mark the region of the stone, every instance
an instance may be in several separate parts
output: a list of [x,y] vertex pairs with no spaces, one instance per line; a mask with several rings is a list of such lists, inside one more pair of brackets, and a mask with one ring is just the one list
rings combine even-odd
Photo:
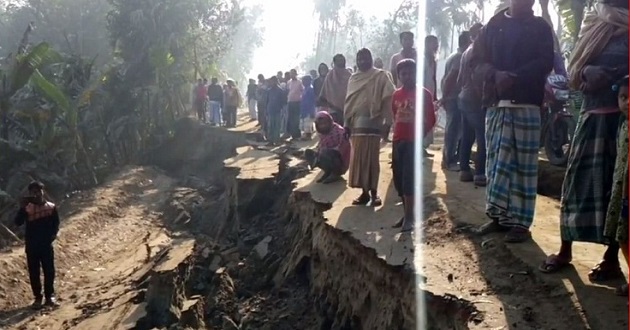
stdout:
[[208,268],[209,268],[210,271],[215,272],[221,267],[221,262],[222,260],[220,256],[215,256],[210,264]]
[[264,259],[267,254],[268,254],[269,250],[268,246],[271,241],[272,241],[272,237],[271,236],[267,236],[257,244],[254,248],[255,251],[260,258],[260,259]]

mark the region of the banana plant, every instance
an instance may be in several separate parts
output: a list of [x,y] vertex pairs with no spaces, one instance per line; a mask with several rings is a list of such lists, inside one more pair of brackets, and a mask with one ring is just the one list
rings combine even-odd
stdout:
[[[65,145],[65,151],[73,155],[67,161],[69,162],[68,166],[74,166],[77,161],[76,156],[77,152],[81,153],[94,184],[98,184],[98,182],[91,159],[86,149],[80,132],[78,128],[79,120],[79,110],[89,102],[90,96],[93,92],[100,84],[100,80],[94,80],[85,88],[80,93],[77,97],[71,98],[59,87],[45,78],[43,74],[39,70],[35,70],[32,75],[30,80],[32,84],[36,89],[45,99],[54,104],[61,110],[60,120],[68,131],[69,145]],[[40,143],[45,143],[50,139],[54,138],[56,134],[54,125],[47,125],[46,130],[42,133]]]
[[0,117],[1,119],[0,138],[7,140],[9,136],[8,116],[13,106],[12,101],[12,97],[27,84],[33,74],[40,68],[51,63],[57,62],[61,60],[61,56],[46,43],[42,42],[33,47],[31,50],[27,51],[22,46],[15,55],[11,54],[5,60],[0,70],[0,77],[1,81],[0,90]]
[[572,45],[577,41],[581,28],[582,22],[584,17],[585,9],[589,7],[593,2],[589,0],[557,0],[556,4],[559,14],[562,18],[565,33],[564,38]]

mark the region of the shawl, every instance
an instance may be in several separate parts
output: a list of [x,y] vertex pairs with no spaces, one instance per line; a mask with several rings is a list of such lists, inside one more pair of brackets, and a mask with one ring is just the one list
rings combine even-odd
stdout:
[[338,68],[334,67],[326,76],[319,97],[327,101],[327,103],[331,105],[334,110],[343,112],[348,84],[351,74],[344,68]]
[[370,118],[373,119],[383,115],[383,101],[392,96],[395,89],[390,75],[384,70],[373,68],[365,72],[358,72],[352,75],[348,83],[348,88],[344,107],[345,111],[344,117],[347,119],[353,117],[360,109],[352,104],[356,102],[357,94],[364,92],[372,98],[368,100]]
[[623,33],[627,33],[628,29],[628,9],[615,7],[600,2],[594,3],[593,10],[586,13],[580,33],[579,38],[575,46],[569,65],[569,80],[571,87],[579,89],[582,82],[582,71],[589,61],[600,55],[612,37]]

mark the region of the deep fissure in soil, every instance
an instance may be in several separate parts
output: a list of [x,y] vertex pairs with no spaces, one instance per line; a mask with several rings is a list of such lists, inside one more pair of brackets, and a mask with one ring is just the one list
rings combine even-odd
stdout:
[[[220,161],[234,155],[234,148],[246,144],[242,135],[192,125],[182,130],[163,148],[179,148],[176,156],[158,150],[148,161],[183,179],[164,210],[164,218],[173,220],[166,224],[176,238],[174,244],[157,255],[152,261],[155,265],[146,277],[138,283],[140,301],[146,302],[146,315],[136,323],[135,329],[169,328],[254,329],[414,329],[416,324],[415,294],[416,285],[413,270],[388,265],[372,250],[364,247],[348,233],[342,232],[326,224],[322,212],[331,205],[319,205],[306,193],[294,193],[292,181],[306,172],[299,166],[288,167],[289,153],[279,154],[278,171],[272,178],[256,179],[238,179],[239,169],[220,167]],[[448,296],[439,296],[426,292],[427,329],[465,329],[475,310],[470,303]],[[202,139],[207,142],[204,147],[189,143]]]

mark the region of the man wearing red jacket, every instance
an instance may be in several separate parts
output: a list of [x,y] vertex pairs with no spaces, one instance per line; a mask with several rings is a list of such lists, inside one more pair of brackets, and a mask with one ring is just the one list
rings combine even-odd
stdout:
[[[399,195],[403,199],[404,215],[393,227],[400,228],[402,232],[412,231],[414,223],[415,170],[414,157],[416,139],[415,134],[416,112],[416,62],[411,59],[404,59],[397,64],[396,68],[398,80],[403,86],[394,92],[392,99],[392,109],[394,121],[392,166],[394,185]],[[435,113],[433,103],[433,97],[427,89],[423,87],[423,109],[424,123],[422,133],[424,137],[433,127],[435,123]]]

